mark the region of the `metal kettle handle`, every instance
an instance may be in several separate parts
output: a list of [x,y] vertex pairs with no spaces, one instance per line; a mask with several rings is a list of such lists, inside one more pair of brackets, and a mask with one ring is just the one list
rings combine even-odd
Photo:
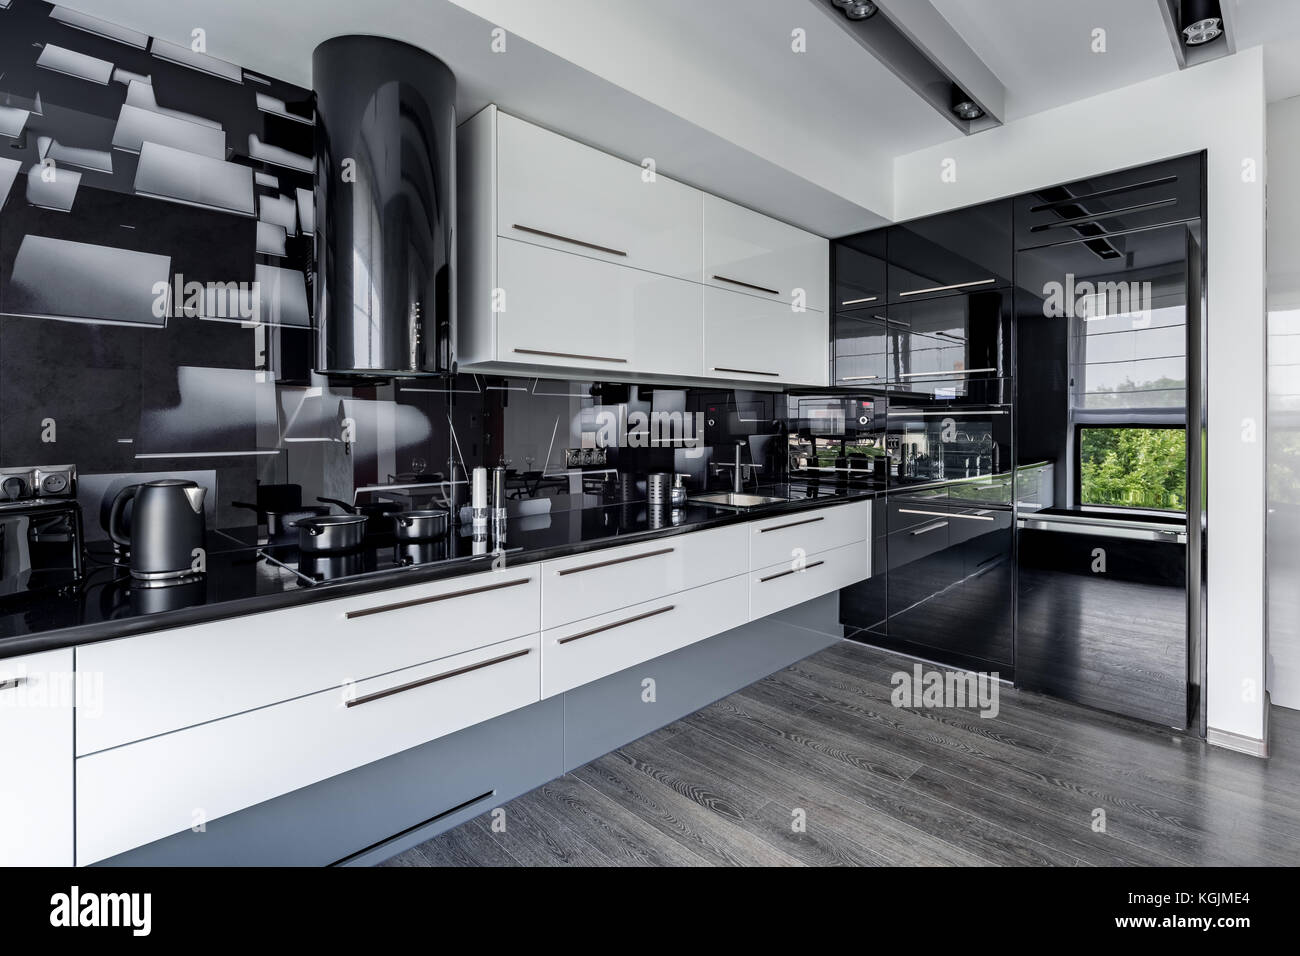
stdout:
[[131,541],[125,530],[123,518],[126,505],[135,498],[141,486],[135,483],[120,490],[115,498],[111,507],[107,529],[110,537],[115,543],[123,547],[130,547]]

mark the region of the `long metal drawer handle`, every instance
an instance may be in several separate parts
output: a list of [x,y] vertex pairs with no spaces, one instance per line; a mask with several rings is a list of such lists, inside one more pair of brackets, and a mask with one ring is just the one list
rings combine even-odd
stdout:
[[861,298],[841,301],[841,306],[861,304],[873,302],[878,300],[879,296],[872,296]]
[[558,640],[557,644],[561,645],[643,620],[674,610],[676,606],[669,606],[647,612],[613,623],[590,629]]
[[826,563],[822,560],[809,563],[798,568],[793,568],[760,578],[760,583],[765,583],[769,581],[820,566]]
[[419,606],[526,584],[530,582],[532,578],[524,578],[468,589],[371,608],[345,612],[345,619],[355,619],[396,610]]
[[724,367],[713,367],[714,371],[775,377],[779,377],[781,373],[777,372],[761,371],[755,370]]
[[941,512],[900,508],[898,513],[948,518],[954,518],[968,520],[991,521],[995,520],[994,516],[973,514],[966,514],[951,512]]
[[574,568],[559,570],[556,575],[563,576],[611,566],[661,555],[672,553],[676,548],[670,547],[640,554],[614,559]]
[[582,247],[623,257],[629,254],[625,251],[581,240],[519,224],[513,224],[514,229],[534,235],[568,243]]
[[577,359],[582,360],[618,363],[627,363],[628,359],[624,358],[562,352],[539,350],[524,348],[513,348],[514,352],[520,354]]
[[773,295],[781,295],[780,291],[756,285],[742,281],[715,274],[711,277],[715,280],[728,283]]
[[346,701],[345,706],[349,708],[466,674],[467,673],[519,658],[530,653],[531,649],[524,649],[503,656],[404,684],[371,694]]
[[24,683],[27,679],[20,677],[0,681],[0,691],[14,689]]
[[946,520],[937,521],[909,532],[910,536],[917,536],[947,527],[950,523]]
[[997,280],[994,278],[970,281],[926,288],[902,292],[899,293],[900,297],[904,297],[958,289],[982,286],[995,283]]
[[1059,220],[1054,222],[1032,226],[1029,231],[1033,233],[1040,233],[1048,230],[1075,227],[1138,212],[1145,212],[1178,204],[1177,198],[1169,198],[1140,204],[1072,218]]
[[841,376],[839,381],[854,381],[876,379],[880,377],[877,375],[858,375],[856,376]]
[[994,372],[999,370],[995,368],[985,368],[945,371],[923,372],[901,373],[901,377],[905,378],[920,377],[957,377],[975,374]]
[[816,517],[775,526],[759,529],[760,534],[766,533],[818,522],[825,520],[824,516]]

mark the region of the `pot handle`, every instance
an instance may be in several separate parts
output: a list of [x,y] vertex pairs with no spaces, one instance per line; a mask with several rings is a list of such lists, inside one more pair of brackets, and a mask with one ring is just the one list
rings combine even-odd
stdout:
[[[321,535],[321,528],[315,525],[308,525],[304,527],[312,537]],[[299,526],[300,530],[304,526]]]
[[401,516],[397,516],[396,520],[399,527],[409,527],[413,522],[412,518]]
[[117,544],[123,547],[130,547],[131,543],[124,526],[123,517],[126,505],[135,498],[141,486],[137,484],[122,488],[115,498],[111,507],[107,529],[111,539]]

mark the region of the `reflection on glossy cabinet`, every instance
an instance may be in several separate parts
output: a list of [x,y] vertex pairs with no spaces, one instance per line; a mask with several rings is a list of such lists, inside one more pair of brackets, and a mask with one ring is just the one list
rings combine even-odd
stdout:
[[888,298],[891,303],[902,303],[926,297],[1002,288],[1010,284],[1013,257],[1011,200],[1000,201],[940,214],[888,227]]
[[782,302],[788,307],[799,302],[799,292],[803,294],[802,303],[809,310],[826,311],[829,267],[829,245],[827,240],[717,197],[704,194],[704,281],[711,286]]
[[833,307],[835,312],[882,308],[886,301],[886,229],[880,229],[838,240],[833,245]]
[[828,377],[828,320],[825,312],[794,312],[787,303],[764,301],[758,297],[706,287],[704,291],[704,351],[705,373],[708,377],[761,382],[772,384],[826,385]]
[[834,384],[849,386],[874,386],[898,381],[897,344],[899,329],[881,312],[869,310],[837,313],[832,319]]

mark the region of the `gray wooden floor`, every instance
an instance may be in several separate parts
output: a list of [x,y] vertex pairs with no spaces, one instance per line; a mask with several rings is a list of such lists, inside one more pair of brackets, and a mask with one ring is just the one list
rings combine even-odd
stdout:
[[910,660],[844,641],[503,806],[504,831],[495,833],[488,813],[388,860],[388,866],[537,865],[1089,865],[1300,864],[1300,712],[1274,708],[1271,758],[1266,761],[1216,749],[1168,732],[1002,686],[999,717],[987,720],[971,709],[897,709],[890,704],[890,674],[913,667]]

